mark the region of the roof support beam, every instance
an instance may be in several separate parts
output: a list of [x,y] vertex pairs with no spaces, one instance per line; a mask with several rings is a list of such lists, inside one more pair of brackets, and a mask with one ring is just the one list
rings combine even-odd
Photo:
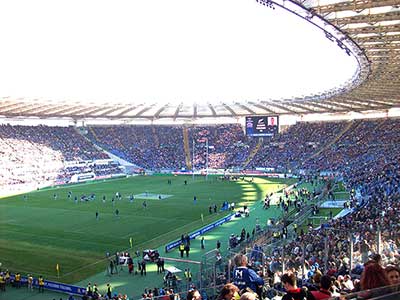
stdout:
[[333,104],[328,104],[323,101],[311,100],[313,101],[307,101],[307,103],[309,103],[324,110],[324,112],[340,112],[343,110],[339,110],[332,105]]
[[327,99],[329,100],[325,100],[324,103],[327,103],[335,107],[336,105],[336,107],[340,107],[346,110],[352,110],[355,108],[350,104],[351,105],[347,105],[344,103],[340,102],[340,100],[339,100]]
[[392,0],[374,0],[372,1],[368,0],[355,0],[351,1],[343,2],[326,5],[315,6],[311,8],[319,14],[323,14],[335,12],[346,11],[360,11],[371,8],[376,8],[381,7],[398,5],[398,1]]
[[276,112],[270,109],[266,106],[262,105],[258,103],[252,102],[250,102],[248,103],[254,106],[264,110],[268,112],[269,113],[273,114],[277,114]]
[[179,112],[183,105],[183,103],[180,103],[177,107],[173,116],[173,120],[175,121],[179,114]]
[[284,104],[294,107],[299,108],[303,110],[304,110],[309,113],[312,113],[319,112],[307,106],[304,105],[308,103],[306,102],[301,104],[296,102],[287,102]]
[[141,104],[137,105],[134,105],[136,106],[132,105],[128,106],[127,108],[122,111],[117,115],[115,116],[119,117],[122,117],[127,113],[138,108],[139,107],[144,105],[145,104]]
[[371,33],[378,34],[385,34],[389,32],[400,32],[400,24],[394,24],[396,25],[391,25],[379,26],[381,25],[375,26],[367,26],[363,27],[353,28],[344,29],[345,32],[352,35],[359,34],[367,34]]
[[354,37],[354,41],[355,40],[360,43],[376,43],[380,42],[383,43],[387,42],[400,41],[400,34],[396,34],[394,35],[378,35],[359,37]]
[[10,105],[9,105],[4,108],[6,108],[4,111],[3,107],[0,107],[0,112],[3,113],[7,113],[11,111],[15,112],[15,110],[17,110],[21,108],[23,108],[27,106],[29,106],[29,104],[25,103],[18,103]]
[[236,112],[233,111],[231,107],[230,107],[224,103],[222,104],[225,109],[229,111],[232,115],[233,116],[237,116]]
[[208,106],[212,113],[213,117],[215,117],[217,115],[215,110],[213,106],[211,106],[213,105],[209,103]]
[[60,112],[61,113],[74,108],[76,106],[70,106],[72,105],[63,106],[60,110],[60,107],[55,105],[54,105],[47,109],[41,112],[41,114],[49,117],[54,116],[61,116]]
[[276,102],[264,100],[260,102],[268,103],[270,106],[277,107],[277,108],[282,110],[293,114],[295,114],[299,113],[293,110],[283,106]]
[[41,113],[40,110],[44,108],[48,108],[50,106],[47,104],[43,105],[39,105],[39,106],[35,104],[30,106],[25,110],[23,110],[19,112],[20,114],[29,115],[36,115]]
[[372,24],[384,21],[388,21],[399,20],[400,18],[400,11],[393,11],[391,12],[368,15],[360,15],[349,17],[340,18],[328,19],[332,22],[337,25],[345,25],[350,24],[365,23]]
[[197,117],[197,105],[195,102],[193,105],[193,118],[196,119]]
[[381,105],[385,106],[390,105],[389,103],[381,101],[365,99],[361,99],[353,97],[352,100],[355,101],[362,103],[365,102],[370,103],[372,105],[379,106],[383,106]]
[[154,105],[149,105],[151,106],[148,106],[139,111],[135,116],[136,117],[140,116],[145,112],[151,109]]
[[165,108],[169,105],[167,104],[164,105],[158,109],[156,113],[154,115],[154,119],[160,118],[159,117],[160,115],[163,110],[164,112]]
[[109,114],[119,110],[121,109],[121,107],[117,105],[113,107],[108,109],[109,110],[106,110],[99,115],[97,116],[100,117],[105,117]]
[[237,105],[239,106],[243,109],[247,111],[251,114],[256,115],[256,112],[255,112],[248,107],[248,106],[241,104],[238,103]]

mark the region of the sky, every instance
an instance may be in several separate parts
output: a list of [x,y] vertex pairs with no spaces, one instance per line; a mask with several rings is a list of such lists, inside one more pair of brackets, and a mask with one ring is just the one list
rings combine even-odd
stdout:
[[1,0],[0,5],[0,97],[87,102],[155,102],[168,103],[185,102],[208,103],[296,97],[330,89],[343,83],[352,77],[357,67],[355,58],[349,56],[312,25],[281,9],[272,9],[261,5],[254,0],[95,0]]

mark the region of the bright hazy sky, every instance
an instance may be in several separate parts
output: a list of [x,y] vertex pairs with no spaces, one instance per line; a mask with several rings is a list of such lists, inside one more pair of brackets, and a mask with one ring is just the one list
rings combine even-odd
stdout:
[[356,60],[326,38],[323,33],[299,18],[283,10],[267,8],[252,0],[68,0],[0,0],[0,96],[87,101],[113,100],[117,101],[204,102],[250,100],[299,96],[330,89],[350,79],[356,69]]

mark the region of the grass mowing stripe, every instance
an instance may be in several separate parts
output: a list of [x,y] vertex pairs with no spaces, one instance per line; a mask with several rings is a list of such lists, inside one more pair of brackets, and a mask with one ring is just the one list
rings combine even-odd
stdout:
[[[134,239],[134,251],[158,247],[185,234],[223,217],[225,213],[208,215],[208,207],[215,204],[220,208],[223,201],[235,202],[238,206],[261,199],[265,191],[274,184],[284,185],[285,180],[258,179],[254,178],[255,183],[218,181],[213,176],[209,176],[209,181],[196,178],[193,182],[191,176],[139,176],[135,177],[90,183],[36,191],[28,194],[25,202],[22,195],[1,199],[0,204],[0,238],[4,238],[7,248],[0,245],[3,265],[13,271],[30,269],[37,270],[50,275],[55,273],[55,264],[59,262],[64,273],[63,282],[70,283],[77,282],[96,273],[104,271],[101,262],[107,252],[113,253],[129,247],[129,237]],[[142,209],[142,200],[135,199],[132,204],[126,197],[131,194],[139,194],[147,191],[153,194],[166,194],[174,196],[164,200],[148,200],[148,210]],[[96,193],[96,200],[74,204],[73,198]],[[111,199],[118,190],[124,198],[115,202],[115,207],[111,206]],[[116,207],[120,210],[119,219],[114,216]],[[98,209],[101,218],[96,222],[95,213]],[[73,199],[68,200],[67,195],[68,191],[72,191]],[[197,204],[193,203],[194,194],[198,197]],[[102,203],[103,194],[106,198],[106,203]],[[168,179],[172,180],[172,185],[167,185]],[[52,199],[54,194],[58,195],[57,200]],[[201,220],[202,213],[204,218],[204,224]],[[187,179],[187,186],[183,183]],[[259,188],[257,184],[264,185]]]

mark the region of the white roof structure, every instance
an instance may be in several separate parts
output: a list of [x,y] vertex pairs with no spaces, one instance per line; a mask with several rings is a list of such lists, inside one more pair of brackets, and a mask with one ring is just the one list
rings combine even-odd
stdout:
[[[254,4],[250,9],[256,9],[273,15],[273,10],[287,11],[318,29],[321,34],[321,40],[328,41],[346,57],[353,57],[356,67],[353,75],[344,82],[322,91],[311,92],[307,90],[304,95],[285,96],[281,97],[265,95],[263,89],[253,94],[249,92],[248,97],[238,89],[236,98],[228,94],[213,98],[206,94],[190,102],[190,95],[178,94],[179,101],[157,101],[156,95],[153,102],[150,98],[136,96],[133,100],[125,99],[121,101],[98,101],[93,97],[88,101],[84,98],[66,96],[62,101],[46,95],[32,96],[29,92],[25,95],[25,87],[21,86],[19,96],[7,94],[7,89],[0,88],[0,116],[13,117],[66,118],[79,120],[92,119],[106,119],[117,120],[144,119],[148,120],[169,119],[174,120],[183,119],[220,118],[236,118],[248,115],[278,115],[324,113],[356,112],[384,110],[400,106],[400,0],[377,0],[333,1],[329,0],[305,1],[278,0],[274,1],[264,0],[253,0]],[[3,77],[3,86],[7,87],[7,78]],[[233,82],[232,89],[236,91],[238,83]],[[240,80],[245,81],[247,76],[242,74]],[[330,71],[326,68],[324,76],[328,76]],[[230,3],[242,2],[247,0],[235,0]],[[279,42],[270,40],[276,47]],[[163,84],[159,81],[154,81],[154,85]],[[249,49],[260,56],[256,49]],[[161,29],[160,24],[152,30]],[[275,57],[268,57],[271,62]],[[205,76],[204,85],[208,84]],[[169,77],[167,72],[163,78]],[[183,25],[175,24],[176,28]],[[51,23],[44,26],[51,27]],[[264,63],[260,58],[260,64]],[[247,32],[244,36],[251,34]],[[213,75],[211,70],[209,76]]]

